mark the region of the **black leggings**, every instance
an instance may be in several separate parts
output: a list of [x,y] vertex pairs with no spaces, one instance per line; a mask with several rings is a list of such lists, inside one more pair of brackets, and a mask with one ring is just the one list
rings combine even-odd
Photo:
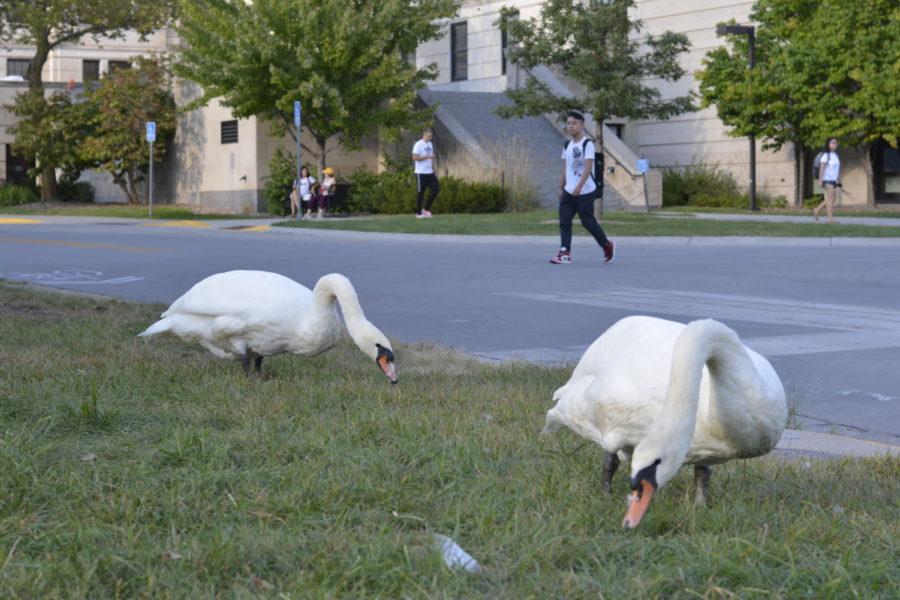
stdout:
[[416,214],[420,214],[423,209],[423,202],[426,188],[431,190],[429,198],[424,204],[424,210],[429,211],[437,196],[440,190],[437,176],[433,173],[429,174],[416,174],[417,186],[416,209]]
[[608,243],[608,239],[595,217],[593,211],[593,204],[597,191],[575,197],[564,190],[560,198],[559,211],[559,219],[561,239],[561,247],[571,251],[572,223],[577,212],[583,226],[588,230],[602,248]]

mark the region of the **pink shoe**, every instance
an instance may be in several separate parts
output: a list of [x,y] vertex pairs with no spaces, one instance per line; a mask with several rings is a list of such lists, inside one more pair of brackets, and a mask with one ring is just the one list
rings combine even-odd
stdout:
[[549,259],[549,262],[555,264],[572,264],[571,251],[560,250],[557,255]]
[[416,219],[421,219],[426,218],[425,214],[423,213],[416,213],[415,216]]
[[422,214],[424,217],[425,218],[432,218],[432,216],[433,216],[431,212],[427,210],[423,210]]

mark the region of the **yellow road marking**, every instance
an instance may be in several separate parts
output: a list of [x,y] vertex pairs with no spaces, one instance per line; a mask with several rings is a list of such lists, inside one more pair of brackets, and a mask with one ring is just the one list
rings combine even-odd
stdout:
[[78,242],[59,240],[21,238],[15,237],[0,236],[0,243],[5,242],[36,245],[41,245],[88,249],[94,249],[111,250],[128,253],[148,254],[152,254],[173,252],[173,249],[135,246],[101,243]]
[[258,232],[262,232],[269,231],[272,227],[268,225],[259,225],[257,226],[253,226],[243,229],[237,231]]
[[7,218],[3,217],[5,218],[0,218],[0,224],[36,224],[43,223],[43,221],[37,219],[25,218],[21,218],[11,217]]
[[156,227],[168,227],[191,228],[208,228],[210,227],[209,223],[195,220],[179,220],[175,221],[167,221],[156,223],[144,223],[143,226]]

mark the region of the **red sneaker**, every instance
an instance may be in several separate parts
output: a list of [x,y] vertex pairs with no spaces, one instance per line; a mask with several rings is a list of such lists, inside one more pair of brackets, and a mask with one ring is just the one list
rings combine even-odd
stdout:
[[604,255],[604,263],[611,263],[614,259],[614,244],[612,241],[608,241],[603,247]]
[[571,251],[564,251],[560,250],[557,255],[548,260],[549,262],[555,264],[572,264]]

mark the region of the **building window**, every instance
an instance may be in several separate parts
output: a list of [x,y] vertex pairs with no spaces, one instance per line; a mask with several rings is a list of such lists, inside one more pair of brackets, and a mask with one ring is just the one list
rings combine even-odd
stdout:
[[467,22],[456,23],[451,25],[451,80],[455,81],[467,80],[468,56]]
[[501,74],[506,76],[507,72],[507,63],[508,33],[505,29],[501,29]]
[[100,65],[99,60],[83,60],[82,69],[82,80],[85,84],[99,80],[99,74]]
[[112,73],[116,71],[121,69],[126,70],[131,68],[131,64],[129,61],[113,60],[109,60],[109,72]]
[[238,120],[221,121],[220,135],[221,144],[232,144],[238,142]]
[[624,134],[625,125],[621,123],[605,123],[621,141]]
[[881,202],[900,202],[900,150],[891,147],[882,140],[875,145],[874,151],[875,155],[874,166],[876,201]]
[[27,79],[31,64],[31,59],[7,59],[7,76],[20,76]]

